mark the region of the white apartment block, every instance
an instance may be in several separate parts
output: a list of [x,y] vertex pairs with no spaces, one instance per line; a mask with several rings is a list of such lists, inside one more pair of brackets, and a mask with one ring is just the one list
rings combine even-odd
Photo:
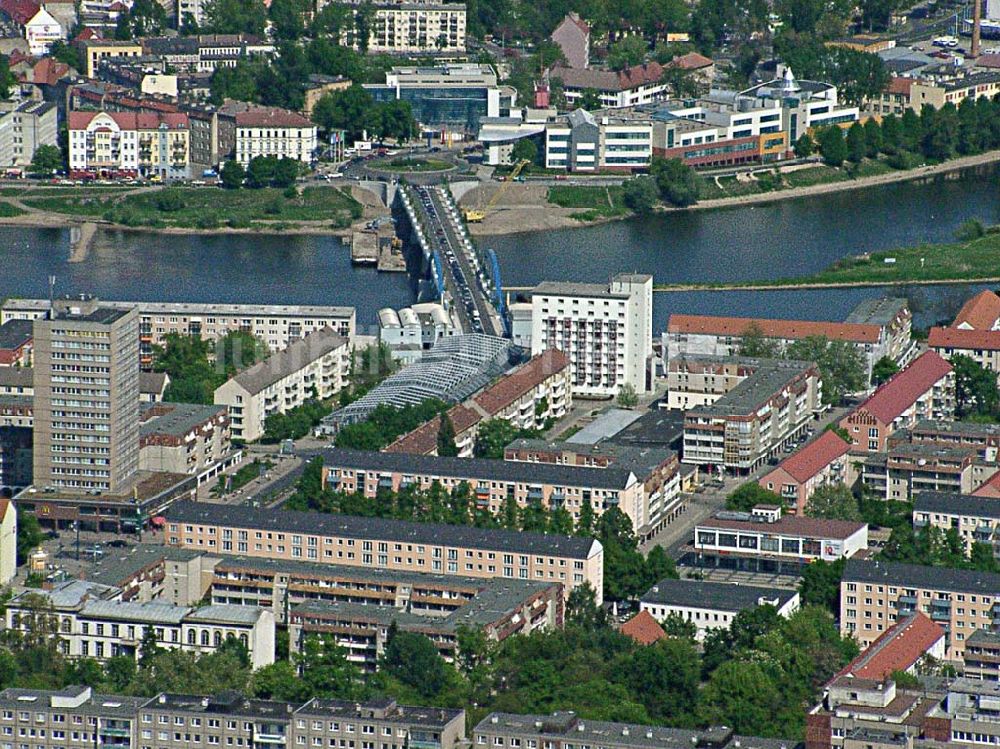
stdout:
[[525,330],[527,319],[514,318],[520,329],[514,331],[514,339],[524,341],[529,337],[533,357],[552,347],[568,354],[571,360],[572,390],[575,395],[599,397],[615,397],[624,385],[629,384],[639,393],[647,392],[647,371],[652,351],[652,275],[623,274],[615,277],[609,285],[576,283],[544,282],[533,289],[531,303],[530,334]]
[[15,577],[16,572],[17,517],[14,503],[7,499],[0,499],[0,586],[5,586]]
[[247,111],[236,113],[236,160],[245,166],[254,158],[260,156],[273,156],[279,158],[291,158],[307,164],[312,161],[318,145],[317,128],[311,121],[298,113],[277,108],[256,107]]
[[466,53],[466,5],[457,3],[448,4],[413,2],[408,3],[376,5],[367,50],[371,53]]
[[[272,351],[278,351],[314,332],[328,328],[353,342],[356,330],[356,316],[354,307],[303,305],[272,305],[171,302],[128,302],[100,301],[101,306],[120,308],[137,308],[139,313],[141,364],[145,367],[151,364],[152,346],[162,344],[167,334],[191,335],[214,341],[233,331],[245,332],[266,343]],[[8,299],[0,308],[0,324],[13,319],[39,319],[49,310],[49,301],[42,299]]]
[[12,109],[0,112],[0,167],[25,167],[29,166],[38,147],[42,145],[58,146],[57,117],[57,107],[52,103],[36,101],[27,101],[15,105]]
[[326,399],[340,392],[346,384],[350,368],[350,341],[331,330],[325,329],[311,334],[237,375],[216,389],[213,402],[229,407],[232,438],[248,442],[255,441],[264,435],[266,417],[276,414],[284,413],[303,404],[311,398]]
[[551,169],[565,169],[569,171],[630,170],[648,167],[652,157],[653,125],[651,121],[620,119],[594,115],[582,109],[578,109],[568,115],[545,126],[545,167]]
[[8,630],[27,633],[39,626],[34,599],[42,595],[52,607],[48,614],[58,622],[59,647],[68,658],[92,658],[101,661],[120,655],[141,657],[141,642],[147,628],[152,627],[159,647],[203,654],[214,652],[228,639],[235,639],[247,648],[252,668],[257,669],[274,662],[275,625],[273,612],[259,607],[216,605],[194,608],[158,602],[136,603],[121,600],[122,592],[120,588],[79,580],[70,580],[45,591],[28,591],[12,599],[7,607],[5,622]]

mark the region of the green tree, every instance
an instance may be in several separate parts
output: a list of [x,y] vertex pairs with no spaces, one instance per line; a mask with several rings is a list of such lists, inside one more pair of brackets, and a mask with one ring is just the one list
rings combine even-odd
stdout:
[[666,202],[679,207],[689,206],[697,202],[699,195],[699,189],[698,176],[692,168],[679,159],[665,159],[658,157],[653,157],[650,168],[650,173],[656,181],[661,196]]
[[218,34],[251,34],[263,37],[267,18],[267,12],[262,0],[210,0],[205,9],[204,13],[206,21],[205,31]]
[[774,732],[774,715],[778,713],[783,701],[783,696],[777,688],[772,677],[757,663],[735,660],[731,660],[721,664],[712,674],[700,695],[698,713],[700,720],[707,725],[729,725],[735,732],[746,735],[766,735]]
[[862,519],[857,500],[849,488],[842,483],[821,486],[814,491],[807,501],[804,510],[805,516],[828,519],[858,521]]
[[305,29],[304,22],[304,17],[307,11],[311,11],[311,6],[303,0],[272,0],[267,12],[276,38],[285,41],[296,41],[302,36]]
[[607,615],[605,610],[596,603],[596,594],[592,586],[589,582],[574,587],[567,598],[565,616],[567,624],[591,630],[605,626],[607,622]]
[[514,146],[512,150],[511,157],[512,163],[516,163],[525,160],[533,164],[537,162],[539,153],[537,146],[532,138],[521,138]]
[[256,156],[250,160],[247,169],[247,186],[251,188],[258,189],[270,186],[274,178],[278,160],[275,156]]
[[304,639],[301,650],[293,659],[298,669],[302,695],[342,699],[356,699],[364,696],[363,675],[357,665],[348,660],[346,651],[338,645],[331,635],[311,635]]
[[899,118],[891,114],[883,117],[880,128],[881,140],[881,150],[887,154],[895,154],[901,146],[902,136],[902,130]]
[[802,605],[819,606],[829,611],[835,616],[839,616],[840,584],[843,574],[845,560],[842,558],[832,562],[817,560],[805,566],[799,588]]
[[310,698],[306,692],[306,685],[299,677],[296,667],[289,660],[279,660],[254,672],[250,685],[249,690],[255,697],[271,700],[296,701]]
[[816,362],[823,378],[823,399],[825,403],[838,403],[846,394],[859,391],[867,385],[867,373],[864,359],[854,344],[848,341],[830,340],[823,336],[811,336],[794,342],[787,347],[785,354],[788,359]]
[[582,90],[579,100],[576,102],[576,106],[588,111],[593,111],[601,108],[600,94],[597,89],[589,89]]
[[847,158],[852,162],[857,164],[864,160],[867,155],[868,149],[866,136],[864,126],[859,122],[854,122],[848,130],[846,138]]
[[31,162],[30,169],[31,173],[45,176],[49,176],[54,172],[63,168],[64,164],[61,150],[57,146],[49,145],[41,145],[35,151]]
[[635,213],[641,215],[647,215],[653,211],[659,199],[657,184],[654,178],[647,176],[639,176],[625,181],[622,186],[624,204]]
[[612,44],[608,49],[607,64],[613,70],[620,71],[641,64],[648,52],[648,46],[641,36],[630,35]]
[[781,348],[779,343],[774,339],[765,336],[759,324],[752,322],[744,329],[737,346],[737,352],[739,356],[757,358],[777,358],[781,356]]
[[700,660],[692,640],[671,637],[663,639],[647,647],[638,648],[620,664],[620,678],[630,689],[633,694],[640,696],[651,718],[658,722],[683,723],[695,713],[700,685]]
[[819,136],[819,144],[820,152],[826,164],[837,167],[841,166],[848,156],[848,147],[845,141],[842,130],[836,126],[830,126],[820,131]]
[[771,505],[780,506],[784,505],[784,500],[777,494],[765,489],[753,481],[748,481],[729,494],[726,500],[726,509],[748,512],[758,505]]
[[157,658],[163,651],[158,642],[156,637],[155,628],[151,625],[146,625],[143,632],[138,649],[139,660],[138,658],[139,669],[149,670],[155,662]]
[[78,72],[85,70],[86,66],[85,61],[82,57],[76,45],[68,43],[62,40],[58,40],[53,42],[49,49],[49,56],[58,61],[68,65]]
[[997,390],[997,373],[984,367],[970,357],[963,355],[955,355],[950,360],[955,376],[955,391],[956,415],[961,419],[966,419],[972,416],[987,417],[995,417],[1000,411],[1000,397]]
[[116,40],[127,40],[149,36],[158,36],[169,25],[165,9],[162,5],[154,0],[135,0],[128,12],[119,15],[114,35]]
[[873,365],[871,377],[871,383],[874,385],[879,385],[887,381],[894,375],[900,371],[897,363],[890,356],[883,356]]
[[638,396],[634,386],[627,382],[620,387],[617,398],[617,404],[622,408],[629,409],[633,409],[638,406]]
[[11,88],[16,84],[16,79],[9,66],[9,59],[6,55],[0,54],[0,100],[9,100]]
[[882,150],[883,146],[882,128],[879,122],[873,118],[869,118],[864,125],[864,130],[866,153],[867,157],[873,159],[877,158]]
[[246,171],[240,163],[234,160],[227,160],[223,165],[220,174],[220,178],[222,185],[225,189],[235,190],[241,188],[246,177]]
[[394,623],[390,630],[381,665],[388,673],[414,689],[424,697],[430,699],[441,693],[449,681],[449,669],[432,641],[424,635],[417,633],[397,630]]
[[43,543],[44,535],[36,516],[23,511],[17,511],[16,561],[19,566],[26,564],[32,551]]
[[456,442],[456,435],[454,426],[447,412],[440,417],[440,425],[437,434],[437,454],[442,457],[454,457],[458,456],[459,452]]
[[350,140],[359,139],[364,131],[370,129],[373,122],[374,102],[370,94],[356,82],[349,88],[323,95],[313,108],[312,119],[319,127],[328,132],[332,130],[344,130]]
[[794,142],[794,152],[796,157],[801,159],[806,158],[812,155],[815,149],[815,145],[811,137],[808,133],[804,133]]

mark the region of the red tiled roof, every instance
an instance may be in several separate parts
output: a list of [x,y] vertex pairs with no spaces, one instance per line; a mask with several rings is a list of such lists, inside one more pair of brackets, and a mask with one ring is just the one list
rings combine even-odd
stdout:
[[699,315],[671,314],[668,323],[668,332],[741,337],[752,324],[758,326],[765,337],[794,340],[814,336],[824,336],[829,339],[852,341],[858,343],[876,343],[879,339],[881,332],[880,326],[872,324],[745,318]]
[[940,640],[945,637],[945,631],[923,613],[918,612],[897,622],[878,637],[873,643],[842,670],[835,678],[849,675],[857,678],[881,681],[894,672],[908,670]]
[[664,73],[664,67],[658,63],[654,61],[644,64],[635,66],[619,72],[618,75],[619,85],[622,90],[636,88],[642,85],[659,82],[662,78]]
[[54,85],[61,79],[68,74],[70,70],[70,66],[54,59],[46,57],[40,60],[34,67],[32,71],[32,78],[34,83],[44,85]]
[[739,530],[766,531],[770,533],[817,538],[838,539],[846,539],[866,525],[859,522],[816,518],[801,516],[786,515],[774,522],[731,520],[713,517],[696,524],[700,527]]
[[[169,129],[186,129],[189,124],[187,115],[183,113],[171,112],[162,113],[110,112],[103,112],[109,117],[123,130],[155,130],[162,124],[166,124]],[[70,130],[79,130],[86,129],[90,124],[102,112],[85,112],[75,111],[69,113],[69,122],[68,126]]]
[[20,25],[24,25],[34,17],[40,10],[40,4],[31,0],[0,0],[0,10],[7,15],[16,23]]
[[809,443],[780,463],[777,468],[782,469],[798,482],[803,483],[811,478],[837,458],[849,453],[851,446],[832,430],[827,430],[818,438]]
[[901,94],[909,97],[913,83],[913,79],[902,77],[892,77],[885,89],[885,93],[894,94]]
[[689,53],[673,58],[667,67],[678,68],[685,70],[694,70],[711,66],[715,63],[712,59],[695,52],[689,52]]
[[866,410],[884,423],[890,423],[912,405],[937,382],[952,370],[951,365],[934,351],[926,351],[920,356],[878,388],[859,408]]
[[7,511],[11,505],[10,499],[0,499],[0,521],[4,521]]
[[929,332],[928,344],[932,349],[945,348],[964,350],[975,349],[982,349],[995,350],[1000,349],[1000,331],[976,330],[969,330],[953,328],[932,327]]
[[985,482],[982,485],[972,492],[972,496],[995,498],[1000,498],[1000,471],[997,471]]
[[238,112],[235,116],[236,125],[246,127],[289,127],[304,128],[313,127],[313,123],[303,116],[295,112],[278,108],[256,107],[243,112]]
[[620,629],[621,633],[631,638],[641,645],[648,646],[666,637],[666,633],[660,625],[648,611],[642,610],[623,624]]
[[[456,435],[466,431],[483,419],[494,416],[539,385],[552,375],[565,369],[570,363],[569,356],[558,350],[548,349],[507,375],[498,380],[468,401],[468,405],[459,404],[451,408],[447,413],[452,422]],[[383,452],[429,455],[435,450],[441,421],[439,416],[431,420],[402,436],[385,448]]]
[[967,301],[956,316],[952,324],[953,327],[958,327],[963,324],[974,330],[992,330],[1000,317],[1000,296],[989,290],[984,290]]
[[75,37],[74,41],[84,41],[98,39],[102,38],[101,34],[96,30],[87,26]]

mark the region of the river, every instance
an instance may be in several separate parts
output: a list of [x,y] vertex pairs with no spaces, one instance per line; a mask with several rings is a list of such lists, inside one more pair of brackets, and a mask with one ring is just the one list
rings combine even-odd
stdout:
[[[1000,224],[997,186],[1000,166],[968,171],[957,178],[895,184],[761,205],[711,211],[679,212],[591,227],[486,238],[483,243],[497,250],[505,285],[528,286],[543,280],[605,281],[617,271],[651,272],[659,282],[762,279],[810,274],[849,254],[949,239],[967,217]],[[69,263],[69,230],[0,227],[3,275],[0,296],[45,296],[48,275],[56,275],[58,293],[94,293],[105,298],[268,303],[344,304],[356,306],[360,325],[372,325],[379,307],[410,304],[413,288],[405,276],[351,267],[348,248],[336,237],[253,235],[183,235],[115,231],[99,233],[86,261]],[[839,319],[859,300],[886,293],[878,288],[810,291],[656,293],[653,330],[663,330],[670,312]],[[960,297],[975,287],[923,289],[926,304],[915,317],[923,325],[948,314]]]

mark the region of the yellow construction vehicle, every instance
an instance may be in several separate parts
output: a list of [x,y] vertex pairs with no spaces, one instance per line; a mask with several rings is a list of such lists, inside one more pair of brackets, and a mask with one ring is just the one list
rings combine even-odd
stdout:
[[467,222],[472,223],[478,223],[483,221],[487,213],[499,199],[506,190],[508,186],[516,180],[523,169],[531,163],[529,160],[525,159],[518,162],[502,184],[494,193],[486,205],[476,209],[468,209],[464,211],[464,216]]

